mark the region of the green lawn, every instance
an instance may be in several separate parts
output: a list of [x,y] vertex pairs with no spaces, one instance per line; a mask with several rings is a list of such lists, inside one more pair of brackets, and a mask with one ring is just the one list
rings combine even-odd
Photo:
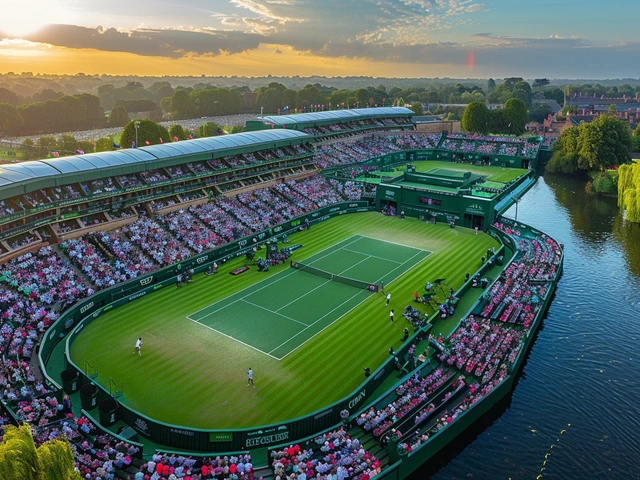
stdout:
[[[280,360],[297,349],[352,309],[374,294],[367,286],[377,286],[382,282],[388,284],[427,257],[431,252],[412,248],[367,237],[355,235],[304,260],[305,267],[285,270],[222,300],[189,315],[188,319],[275,359]],[[323,275],[313,274],[307,271],[306,267],[321,269]],[[338,275],[343,281],[332,280],[331,275]],[[352,285],[354,280],[362,285]]]
[[[457,288],[463,283],[465,273],[475,271],[487,249],[498,244],[492,237],[460,228],[451,229],[445,224],[426,224],[415,219],[402,220],[372,212],[340,216],[291,236],[290,242],[305,245],[294,253],[294,260],[301,261],[356,235],[392,242],[433,253],[384,289],[392,295],[391,306],[387,308],[382,295],[370,295],[341,318],[320,331],[314,338],[280,360],[269,356],[190,320],[188,316],[270,277],[289,271],[289,265],[282,265],[265,274],[253,269],[237,277],[227,273],[242,264],[243,259],[237,259],[222,266],[219,274],[209,277],[200,274],[180,289],[170,287],[109,312],[83,330],[71,347],[71,358],[81,367],[86,359],[99,367],[99,381],[108,386],[109,377],[124,384],[124,402],[152,417],[165,422],[203,428],[238,428],[277,422],[307,414],[342,398],[355,389],[364,379],[362,368],[368,366],[373,370],[388,357],[388,347],[400,347],[402,331],[408,324],[401,315],[405,306],[413,302],[413,292],[422,290],[426,281],[446,276],[446,283]],[[239,311],[233,320],[248,335],[264,336],[261,331],[253,331],[246,316]],[[256,388],[246,387],[246,370],[253,367]],[[135,339],[143,336],[143,357],[133,354]],[[311,301],[306,309],[297,315],[317,316],[318,307]],[[389,323],[389,308],[396,309],[396,323]]]
[[490,166],[479,166],[467,164],[452,163],[445,161],[436,161],[427,160],[414,162],[419,172],[423,172],[435,168],[443,168],[443,169],[467,171],[480,175],[487,176],[489,181],[507,183],[529,172],[527,169],[510,168],[505,168]]

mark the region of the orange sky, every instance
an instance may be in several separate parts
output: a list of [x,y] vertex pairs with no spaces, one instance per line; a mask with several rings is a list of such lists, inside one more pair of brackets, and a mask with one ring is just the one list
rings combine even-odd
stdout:
[[440,76],[439,72],[452,69],[447,65],[426,65],[374,62],[360,59],[323,57],[299,53],[287,46],[261,45],[258,49],[234,55],[200,56],[176,59],[161,57],[142,56],[128,53],[99,51],[88,49],[75,49],[23,42],[0,45],[0,73],[12,71],[16,73],[30,71],[34,73],[67,74],[83,73],[88,74],[138,75],[161,76],[165,75],[250,76],[278,75],[293,76],[325,75],[330,76],[364,75],[378,77],[423,77]]

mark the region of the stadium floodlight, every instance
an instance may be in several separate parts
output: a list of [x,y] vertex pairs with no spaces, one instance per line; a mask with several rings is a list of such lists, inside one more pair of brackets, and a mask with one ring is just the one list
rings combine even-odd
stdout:
[[136,120],[134,123],[136,134],[136,148],[138,148],[139,144],[138,136],[138,132],[140,125],[140,121]]

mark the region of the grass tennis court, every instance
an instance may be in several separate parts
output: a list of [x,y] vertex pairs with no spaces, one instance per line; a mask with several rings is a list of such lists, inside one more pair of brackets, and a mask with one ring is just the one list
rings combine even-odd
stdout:
[[[296,273],[288,264],[275,267],[264,273],[252,269],[238,276],[229,275],[230,271],[243,265],[244,257],[220,265],[220,273],[211,276],[195,275],[193,282],[180,288],[167,287],[103,314],[80,333],[70,347],[70,356],[81,368],[87,360],[100,370],[96,381],[108,388],[110,377],[124,384],[124,395],[118,399],[133,408],[164,422],[200,428],[240,428],[279,422],[313,412],[351,393],[364,380],[363,367],[374,369],[389,357],[388,348],[402,345],[402,330],[411,325],[400,315],[406,305],[413,303],[413,292],[424,288],[424,282],[445,276],[447,285],[458,288],[464,280],[465,273],[477,269],[488,249],[499,244],[488,235],[461,228],[450,229],[446,224],[426,224],[410,217],[405,220],[370,212],[337,217],[290,236],[290,242],[304,245],[294,252],[292,259],[301,262],[317,260],[316,267],[330,268],[320,257],[333,252],[333,271],[341,272],[366,256],[379,256],[390,262],[374,271],[372,259],[353,267],[347,274],[368,280],[368,275],[396,278],[385,282],[385,291],[392,294],[391,304],[386,308],[384,297],[333,282],[325,286],[340,289],[339,295],[358,295],[359,303],[316,333],[312,340],[297,346],[285,345],[278,351],[272,350],[304,325],[287,328],[287,336],[279,341],[266,339],[277,329],[264,323],[257,329],[251,316],[273,315],[263,309],[252,306],[248,317],[233,306],[236,314],[217,327],[205,327],[217,314],[202,319],[202,324],[188,319],[199,311],[224,307],[231,297],[242,298],[252,291],[255,297],[247,300],[276,312],[288,303],[284,296],[276,301],[256,290],[290,274],[297,279],[280,292],[295,301],[293,289],[304,290],[298,297],[310,291],[309,283],[302,285],[299,279],[310,275],[315,286],[326,280],[304,272]],[[310,325],[330,309],[322,303],[332,301],[333,291],[327,292],[322,301],[314,300],[314,292],[309,293],[296,304],[300,311],[294,314],[288,307],[278,312]],[[253,367],[256,389],[246,387],[247,367]],[[133,353],[136,338],[143,338],[142,358]],[[388,321],[391,307],[397,312],[395,324]],[[246,345],[229,338],[245,335]],[[348,256],[350,262],[336,266]],[[273,351],[270,358],[263,351]],[[285,356],[285,348],[293,351]]]
[[[191,314],[187,318],[271,357],[280,360],[305,343],[374,293],[368,290],[344,284],[301,270],[289,268],[261,282]],[[431,252],[367,237],[355,235],[306,259],[306,264],[333,274],[376,285],[382,281],[387,284],[427,257]]]
[[[485,177],[490,181],[501,183],[507,183],[519,177],[528,173],[528,169],[505,168],[494,166],[481,166],[463,163],[461,164],[438,160],[421,160],[413,162],[417,171],[423,173],[444,174],[461,177],[468,171]],[[386,177],[395,177],[399,175],[404,171],[406,166],[398,167],[392,172],[372,172],[382,177],[380,178],[366,178],[360,175],[356,180],[379,184]]]

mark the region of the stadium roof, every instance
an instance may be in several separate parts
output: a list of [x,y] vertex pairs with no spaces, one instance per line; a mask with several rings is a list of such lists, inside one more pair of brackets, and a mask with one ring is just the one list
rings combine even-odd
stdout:
[[[211,158],[212,154],[220,156],[269,148],[280,142],[292,142],[300,143],[313,137],[300,131],[282,129],[253,132],[246,132],[215,137],[210,137],[131,149],[86,154],[52,159],[36,160],[20,163],[0,166],[0,199],[8,198],[38,189],[95,179],[115,175],[126,174],[159,168],[192,161],[199,161],[205,158]],[[203,158],[191,158],[187,161],[183,157],[198,155]]]
[[285,125],[303,125],[308,124],[323,123],[331,121],[339,121],[337,122],[356,120],[374,117],[409,116],[415,114],[412,110],[402,107],[380,107],[376,108],[370,108],[343,110],[332,110],[320,112],[296,114],[291,115],[267,116],[262,118],[264,124]]

